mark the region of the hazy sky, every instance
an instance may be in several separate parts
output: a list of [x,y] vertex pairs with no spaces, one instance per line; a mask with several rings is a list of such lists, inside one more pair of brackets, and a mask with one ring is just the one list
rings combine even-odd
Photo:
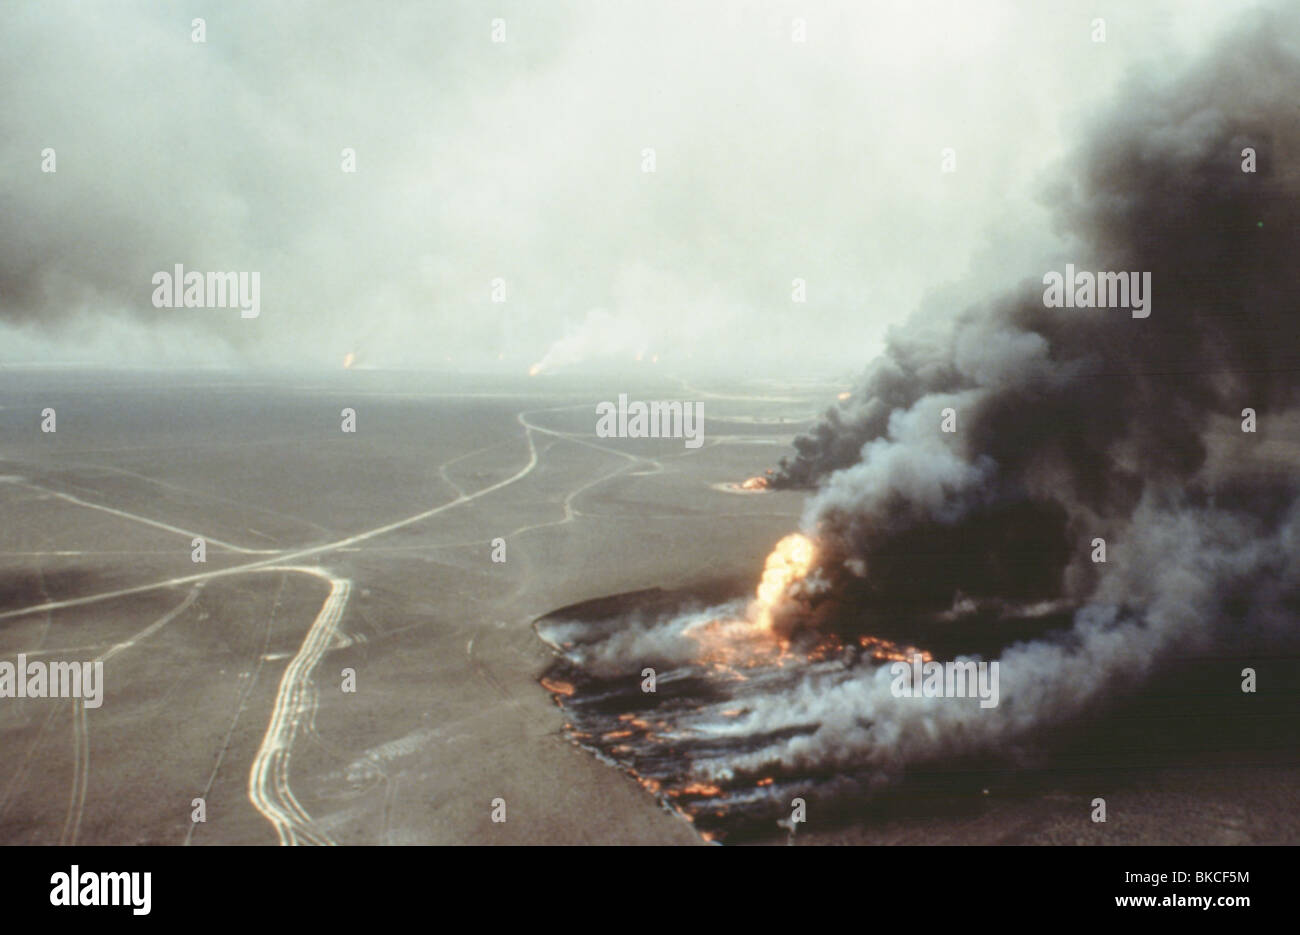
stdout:
[[[82,361],[128,365],[339,365],[349,351],[361,366],[509,367],[646,354],[677,370],[785,365],[785,370],[857,369],[878,351],[883,333],[938,287],[971,295],[1042,271],[1060,252],[1044,195],[1055,167],[1130,69],[1158,73],[1206,46],[1252,4],[1228,2],[895,2],[527,2],[88,4],[10,0],[0,15],[0,362]],[[259,272],[261,315],[244,320],[237,309],[153,307],[151,276],[179,263],[190,270]],[[956,150],[956,172],[940,172],[943,148]],[[807,302],[791,302],[793,279],[806,279]],[[206,42],[192,41],[194,17],[206,19]],[[356,172],[342,171],[344,148],[356,150]],[[1105,18],[1106,42],[1091,41],[1096,17]],[[42,172],[44,149],[54,149],[57,172]],[[495,278],[504,279],[505,303],[492,302]],[[643,172],[643,149],[654,149],[655,172]],[[496,18],[504,21],[504,42],[492,41]],[[792,41],[802,18],[807,41]]]

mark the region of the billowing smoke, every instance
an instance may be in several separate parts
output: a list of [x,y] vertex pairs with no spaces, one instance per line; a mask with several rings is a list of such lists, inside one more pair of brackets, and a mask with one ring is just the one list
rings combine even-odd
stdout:
[[915,765],[970,755],[1013,756],[1045,731],[1097,710],[1156,676],[1175,654],[1271,653],[1300,644],[1300,464],[1277,442],[1299,426],[1295,316],[1300,306],[1300,116],[1293,91],[1300,86],[1300,15],[1262,16],[1180,77],[1135,79],[1122,91],[1117,108],[1079,136],[1086,141],[1062,169],[1052,195],[1071,249],[1050,269],[1151,273],[1149,317],[1135,317],[1128,308],[1046,308],[1041,269],[1012,291],[939,317],[922,314],[895,331],[853,395],[799,440],[775,480],[778,486],[814,488],[801,527],[819,546],[815,566],[775,622],[794,641],[834,636],[838,647],[876,636],[932,650],[936,658],[997,660],[1000,670],[999,704],[985,708],[971,699],[899,697],[888,665],[815,666],[759,685],[754,677],[672,721],[678,737],[708,735],[710,743],[690,748],[690,775],[725,790],[835,775],[858,791]]
[[930,618],[958,628],[962,620],[1028,618],[1065,607],[1073,614],[1063,633],[1013,644],[1001,654],[1002,703],[991,711],[934,698],[899,704],[885,669],[817,694],[769,699],[755,706],[746,729],[817,723],[820,728],[749,756],[743,765],[832,759],[895,762],[1002,743],[1079,712],[1149,674],[1175,646],[1182,653],[1293,640],[1297,629],[1300,527],[1297,464],[1267,464],[1260,447],[1295,425],[1298,363],[1294,321],[1300,302],[1300,170],[1300,128],[1293,93],[1300,79],[1295,15],[1266,17],[1174,83],[1130,83],[1118,109],[1095,126],[1055,190],[1074,248],[1054,269],[1151,273],[1151,316],[1137,319],[1125,308],[1047,308],[1040,279],[939,322],[918,318],[894,333],[852,397],[796,442],[797,455],[783,464],[777,485],[817,485],[802,524],[821,543],[820,571],[788,625],[885,632]]

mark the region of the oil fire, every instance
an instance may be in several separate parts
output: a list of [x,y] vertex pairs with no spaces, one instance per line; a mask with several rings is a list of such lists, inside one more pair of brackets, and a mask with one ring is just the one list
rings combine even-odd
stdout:
[[816,553],[813,540],[795,532],[781,539],[767,558],[755,595],[742,619],[715,619],[692,625],[685,632],[701,644],[701,662],[712,667],[719,673],[739,679],[745,678],[736,668],[763,665],[781,665],[790,660],[788,655],[789,641],[774,632],[772,615],[785,597],[790,586],[807,575]]
[[[748,679],[740,670],[764,666],[781,666],[829,661],[849,648],[835,633],[823,633],[813,643],[804,643],[799,654],[791,653],[791,640],[776,631],[774,624],[775,613],[787,598],[792,586],[806,577],[812,569],[817,550],[813,539],[794,532],[781,539],[767,558],[759,583],[743,617],[707,620],[688,627],[684,632],[701,645],[698,663],[710,667],[714,673],[739,682]],[[932,658],[928,652],[880,638],[864,636],[857,639],[858,649],[878,663],[910,659],[912,654],[920,652],[926,660]]]
[[567,697],[573,695],[575,691],[575,687],[570,683],[556,679],[544,677],[540,680],[540,684],[548,691],[554,694]]
[[810,570],[815,553],[813,541],[800,533],[793,533],[780,540],[765,562],[765,567],[756,592],[755,606],[751,608],[756,627],[770,633],[772,629],[772,614],[780,600],[784,597],[790,585],[806,576]]
[[[780,538],[767,557],[752,599],[727,605],[734,609],[716,616],[672,618],[665,623],[696,644],[672,673],[660,674],[659,698],[648,706],[638,681],[598,672],[582,676],[576,660],[566,658],[540,681],[566,715],[565,734],[573,743],[611,759],[667,807],[692,823],[701,822],[700,833],[707,840],[723,839],[737,829],[757,827],[778,812],[792,785],[782,773],[707,770],[700,763],[722,763],[731,755],[748,755],[769,741],[762,729],[746,719],[772,691],[791,691],[811,676],[842,685],[858,667],[873,667],[918,656],[930,662],[931,653],[866,634],[850,638],[836,632],[804,627],[787,634],[775,621],[782,608],[795,609],[801,587],[824,557],[822,546],[811,537],[796,532]],[[644,673],[639,662],[631,671]]]

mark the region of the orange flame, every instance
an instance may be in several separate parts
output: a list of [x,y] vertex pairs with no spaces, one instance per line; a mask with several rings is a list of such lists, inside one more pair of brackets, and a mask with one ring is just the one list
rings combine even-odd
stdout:
[[566,682],[543,677],[539,683],[547,690],[555,694],[565,696],[570,696],[574,694],[575,690],[574,686]]
[[[788,596],[792,586],[811,573],[817,554],[815,541],[796,532],[781,539],[767,558],[759,584],[743,616],[736,618],[716,618],[691,624],[684,632],[700,644],[699,661],[721,676],[743,681],[748,677],[740,670],[763,666],[785,666],[803,659],[810,663],[828,661],[847,650],[844,640],[834,633],[821,633],[816,641],[802,646],[799,653],[793,652],[791,640],[774,630],[774,614]],[[859,650],[877,662],[910,660],[915,653],[921,652],[926,660],[932,658],[929,653],[879,637],[861,636],[857,639]],[[724,717],[739,717],[744,709],[732,708],[721,712]]]
[[715,619],[693,625],[685,632],[701,643],[702,651],[701,661],[734,678],[745,678],[736,668],[767,664],[785,664],[788,642],[773,631],[773,613],[783,599],[790,585],[808,574],[815,556],[813,540],[796,532],[781,539],[767,558],[762,576],[744,617],[739,619]]
[[528,373],[530,377],[538,375],[541,371],[542,367],[541,363],[536,363],[530,367]]
[[755,476],[748,479],[739,484],[740,489],[756,491],[766,490],[769,485],[767,478],[763,476]]
[[355,352],[348,352],[343,359],[343,369],[350,369],[354,364],[356,357]]
[[754,618],[757,627],[770,632],[772,624],[772,612],[791,584],[807,575],[811,567],[815,552],[813,541],[800,533],[793,533],[780,540],[766,561],[764,571],[756,592],[756,613]]
[[697,781],[693,781],[684,786],[679,790],[673,790],[669,795],[678,796],[683,795],[714,796],[720,795],[722,790],[716,785],[701,782]]

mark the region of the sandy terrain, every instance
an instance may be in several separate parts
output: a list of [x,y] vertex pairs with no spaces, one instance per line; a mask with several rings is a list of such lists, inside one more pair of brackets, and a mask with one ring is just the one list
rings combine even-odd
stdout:
[[[98,710],[60,699],[0,700],[0,730],[7,753],[0,765],[0,842],[197,843],[695,842],[690,826],[649,799],[631,780],[572,746],[560,735],[561,716],[535,679],[550,656],[531,630],[532,619],[558,606],[620,590],[735,575],[741,581],[798,515],[798,495],[734,496],[713,487],[773,463],[794,428],[778,420],[811,416],[826,393],[783,401],[705,400],[706,445],[690,451],[679,441],[599,440],[592,431],[596,393],[558,380],[461,382],[355,373],[295,380],[170,376],[113,377],[47,372],[4,375],[0,556],[0,658],[104,659],[105,700]],[[643,399],[684,398],[681,384],[618,387]],[[57,409],[57,433],[39,432],[39,411]],[[207,537],[207,563],[191,562],[191,538]],[[340,432],[340,409],[357,410],[357,433]],[[191,823],[191,800],[206,798],[207,823]],[[762,410],[775,421],[726,423],[722,415],[753,416]],[[490,541],[507,540],[507,562],[492,562]],[[491,822],[491,801],[505,798],[507,821]],[[356,692],[341,690],[345,667],[356,669]]]
[[[531,381],[349,373],[274,379],[220,375],[105,376],[47,370],[0,374],[0,512],[0,658],[103,660],[106,686],[102,708],[63,699],[0,699],[0,843],[176,844],[700,843],[694,828],[621,773],[566,739],[562,714],[537,680],[554,658],[532,630],[535,619],[569,604],[646,588],[748,590],[771,544],[798,524],[801,494],[736,495],[725,486],[775,463],[792,437],[840,386],[699,388],[663,379],[601,386],[549,377]],[[926,776],[853,818],[799,833],[797,843],[1238,843],[1299,841],[1293,718],[1240,743],[1214,743],[1207,754],[1140,757],[1149,722],[1129,742],[1077,743],[1051,769],[959,771]],[[620,392],[642,399],[702,399],[706,415],[705,445],[690,451],[678,440],[599,439],[593,432],[595,402]],[[1108,794],[1116,821],[1098,827],[1083,819],[1092,795]],[[1213,738],[1237,738],[1247,723],[1230,712],[1206,729]],[[56,408],[57,433],[41,434],[39,412]],[[357,410],[357,433],[339,431],[343,407]],[[207,562],[191,561],[192,537],[207,538]],[[207,821],[191,822],[194,798],[206,799]],[[506,562],[493,563],[491,540],[506,540]],[[1295,661],[1280,660],[1279,677],[1294,679]],[[505,799],[506,821],[491,820],[497,797]],[[355,671],[355,692],[341,688],[348,668]]]

